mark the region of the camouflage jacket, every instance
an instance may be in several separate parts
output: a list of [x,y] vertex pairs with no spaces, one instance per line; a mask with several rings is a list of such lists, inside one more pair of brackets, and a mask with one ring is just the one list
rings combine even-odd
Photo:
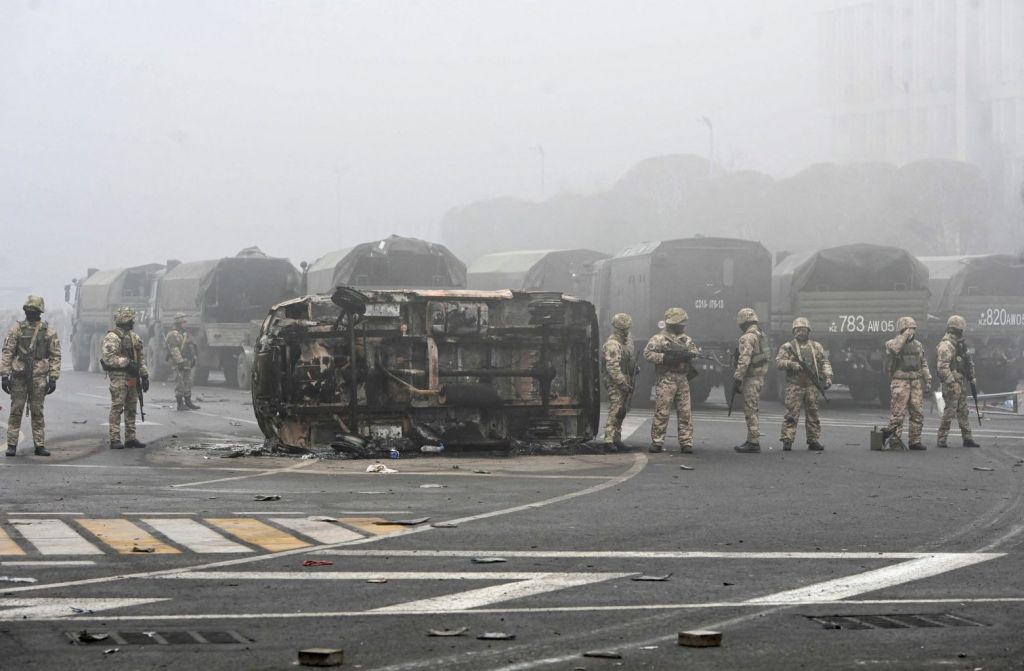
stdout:
[[737,348],[738,354],[734,376],[735,380],[741,381],[750,376],[762,373],[766,370],[770,356],[768,349],[769,345],[767,339],[756,323],[750,325],[740,337]]
[[614,385],[620,388],[632,387],[637,370],[634,352],[634,344],[632,338],[628,337],[624,338],[614,333],[608,337],[601,350],[603,371],[606,385]]
[[696,370],[692,368],[691,362],[682,362],[670,366],[664,364],[664,354],[668,351],[681,348],[695,355],[699,354],[699,349],[693,339],[686,334],[674,335],[664,329],[651,337],[645,347],[643,354],[645,360],[654,364],[657,376],[669,372],[686,373],[688,377],[692,377],[691,372],[696,374]]
[[[149,374],[145,362],[143,340],[133,331],[126,331],[116,327],[104,336],[101,347],[101,361],[111,380],[118,376],[123,377],[127,375],[127,367],[133,359],[138,362],[141,376],[147,378]],[[134,347],[134,356],[131,354]]]
[[779,348],[775,363],[779,369],[786,371],[787,382],[806,387],[812,384],[811,379],[797,361],[804,361],[822,384],[831,380],[833,373],[830,363],[821,344],[809,339],[806,344],[802,345],[794,339],[785,343]]
[[963,346],[961,338],[948,333],[940,341],[937,347],[937,375],[943,383],[961,382],[965,380],[971,381],[967,374],[969,367],[967,361],[960,350]]
[[886,352],[889,358],[889,367],[890,375],[893,379],[912,380],[923,379],[926,385],[931,385],[931,374],[925,354],[923,345],[918,340],[909,340],[909,330],[901,334],[885,343]]
[[[19,375],[25,372],[25,359],[29,357],[33,358],[32,371],[33,377],[58,379],[60,375],[61,361],[60,340],[55,330],[44,321],[36,322],[21,321],[11,327],[4,342],[0,359],[0,375],[6,376]],[[38,335],[35,334],[38,324]]]
[[187,331],[172,330],[166,335],[165,342],[171,359],[176,366],[178,366],[184,363],[189,367],[194,367],[196,363],[197,353],[195,344],[189,335]]

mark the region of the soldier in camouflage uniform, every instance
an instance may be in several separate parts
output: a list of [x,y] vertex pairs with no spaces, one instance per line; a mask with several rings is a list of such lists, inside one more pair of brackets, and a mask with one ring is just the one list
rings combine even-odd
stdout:
[[760,453],[759,436],[759,397],[767,373],[770,356],[768,339],[759,327],[758,317],[752,308],[744,308],[738,311],[737,323],[742,333],[738,343],[736,368],[734,374],[733,393],[742,395],[744,403],[744,412],[747,429],[747,437],[744,443],[734,448],[738,453]]
[[689,380],[696,376],[697,372],[690,363],[699,353],[698,345],[684,331],[688,317],[684,309],[676,307],[666,310],[661,331],[650,338],[643,352],[644,358],[655,365],[656,378],[655,401],[655,410],[652,423],[650,452],[662,452],[671,408],[675,406],[677,417],[677,434],[682,453],[692,453],[693,437]]
[[824,448],[820,442],[821,426],[818,412],[817,389],[811,378],[801,365],[801,361],[811,370],[821,385],[827,390],[831,385],[833,372],[829,361],[821,344],[809,339],[810,325],[807,319],[799,317],[793,321],[792,328],[794,339],[783,344],[778,351],[776,363],[779,370],[786,371],[786,384],[784,396],[785,413],[781,433],[781,439],[784,451],[790,451],[795,438],[802,405],[806,415],[805,427],[808,450],[821,452]]
[[54,392],[60,375],[61,361],[60,341],[57,332],[40,318],[45,309],[43,298],[29,295],[23,307],[25,319],[11,327],[4,342],[0,359],[0,387],[11,396],[11,405],[8,427],[6,456],[15,457],[24,409],[27,403],[30,413],[35,456],[47,456],[51,454],[45,447],[45,433],[44,402],[45,396]]
[[949,430],[955,415],[961,432],[964,447],[980,447],[973,439],[970,423],[970,415],[967,403],[967,391],[972,383],[976,385],[973,375],[973,369],[967,357],[966,346],[963,337],[967,325],[965,319],[959,315],[952,315],[947,322],[947,332],[937,346],[937,374],[941,382],[945,407],[937,435],[937,447],[946,449]]
[[604,437],[604,443],[613,445],[621,450],[627,449],[621,438],[622,423],[629,410],[631,398],[634,390],[637,367],[635,360],[633,339],[629,336],[632,320],[630,314],[618,313],[612,319],[613,332],[602,346],[602,368],[605,385],[608,393],[609,405]]
[[891,412],[888,427],[882,431],[882,440],[889,443],[890,450],[902,448],[901,434],[904,419],[909,407],[909,450],[926,450],[921,441],[924,416],[923,407],[925,394],[931,389],[931,375],[926,358],[923,345],[915,339],[917,325],[913,317],[903,316],[897,322],[898,336],[885,342],[885,348],[889,358],[891,401]]
[[194,370],[197,358],[197,347],[186,330],[187,318],[184,313],[176,313],[174,320],[175,328],[168,333],[165,339],[169,354],[175,366],[176,379],[175,394],[178,411],[191,410],[199,410],[200,406],[195,405],[191,399]]
[[[109,419],[110,449],[144,448],[145,444],[136,438],[136,407],[139,401],[139,383],[143,393],[149,390],[148,370],[145,364],[142,339],[133,331],[135,314],[131,307],[123,306],[115,312],[115,329],[108,332],[103,339],[101,349],[101,363],[108,377],[111,400]],[[120,441],[120,426],[123,413],[125,428],[125,443]]]

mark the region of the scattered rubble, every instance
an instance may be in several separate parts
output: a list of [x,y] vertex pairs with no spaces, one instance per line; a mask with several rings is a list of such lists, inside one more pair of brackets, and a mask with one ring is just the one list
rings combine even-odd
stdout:
[[318,648],[311,648],[298,651],[298,664],[306,666],[328,667],[339,666],[343,665],[344,649]]
[[693,630],[689,631],[678,632],[678,645],[688,647],[717,647],[721,645],[722,636],[721,632],[706,630]]
[[444,628],[446,629],[429,629],[427,635],[433,637],[454,637],[463,635],[470,629],[464,626],[453,629]]

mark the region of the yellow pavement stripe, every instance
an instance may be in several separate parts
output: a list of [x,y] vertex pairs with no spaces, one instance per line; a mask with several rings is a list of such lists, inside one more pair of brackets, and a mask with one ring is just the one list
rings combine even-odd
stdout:
[[121,554],[151,554],[147,552],[132,552],[136,547],[143,551],[152,547],[152,554],[180,554],[178,549],[159,540],[148,532],[130,521],[123,519],[96,519],[86,518],[74,520],[80,525],[92,533],[104,543]]
[[376,522],[381,522],[386,521],[382,518],[372,517],[343,517],[336,519],[341,523],[355,528],[372,535],[386,535],[401,532],[407,528],[400,525],[377,525]]
[[3,529],[0,529],[0,555],[24,555],[26,554],[23,549],[18,546]]
[[301,548],[311,545],[261,521],[250,518],[205,518],[206,522],[222,529],[248,543],[262,547],[268,551],[275,552]]

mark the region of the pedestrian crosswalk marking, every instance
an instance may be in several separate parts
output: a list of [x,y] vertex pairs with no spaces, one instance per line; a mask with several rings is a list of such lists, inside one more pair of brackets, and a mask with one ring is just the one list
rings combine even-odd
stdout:
[[81,536],[63,521],[54,519],[9,520],[15,526],[21,535],[43,555],[86,555],[103,554],[103,551]]
[[159,540],[146,531],[129,520],[121,519],[80,519],[78,523],[106,544],[122,554],[142,553],[165,554],[180,554],[179,550]]
[[354,527],[371,535],[384,535],[396,533],[403,531],[404,527],[397,525],[377,524],[386,521],[381,518],[367,517],[365,518],[359,517],[357,518],[340,518],[346,525]]
[[11,538],[3,529],[0,529],[0,555],[24,555],[25,553]]
[[144,522],[168,538],[173,542],[197,553],[240,553],[253,552],[250,548],[230,540],[217,532],[205,526],[194,520],[185,518],[145,518]]
[[260,521],[252,518],[207,518],[206,522],[226,531],[250,544],[259,546],[271,552],[278,552],[307,547],[311,545]]
[[363,538],[361,534],[331,522],[319,520],[296,518],[271,518],[271,522],[290,529],[324,544],[333,544]]

